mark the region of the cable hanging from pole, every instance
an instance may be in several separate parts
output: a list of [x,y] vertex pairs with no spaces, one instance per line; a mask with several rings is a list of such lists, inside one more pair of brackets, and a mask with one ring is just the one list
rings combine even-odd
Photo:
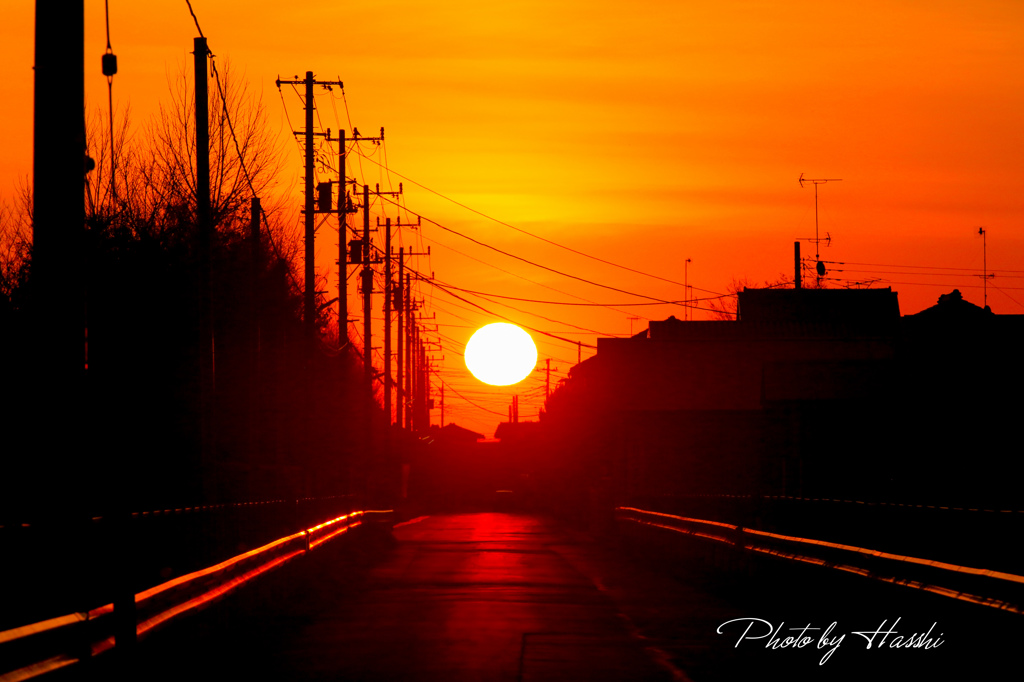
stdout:
[[[587,258],[621,269],[655,279],[680,286],[686,287],[686,284],[616,263],[573,248],[533,233],[491,216],[447,196],[416,181],[388,167],[385,152],[384,165],[369,157],[364,157],[371,162],[381,166],[389,173],[393,173],[403,179],[462,208],[503,226],[557,247]],[[697,287],[689,287],[707,293],[719,294],[719,293]]]
[[[242,172],[251,193],[255,197],[256,193],[243,156],[229,113],[226,98],[220,80],[213,53],[208,46],[208,54],[222,104],[226,121],[231,135]],[[281,261],[285,261],[274,239],[265,208],[261,204],[260,212],[271,245],[277,258]],[[190,1],[186,0],[188,8],[200,37],[205,37]],[[287,269],[288,277],[293,288],[297,292],[301,291],[290,268]]]

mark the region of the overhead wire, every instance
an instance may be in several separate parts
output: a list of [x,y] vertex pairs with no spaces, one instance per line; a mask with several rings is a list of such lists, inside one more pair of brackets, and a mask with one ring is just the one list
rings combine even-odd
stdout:
[[[556,335],[547,332],[534,329],[523,325],[519,325],[546,336],[553,336],[553,338],[571,343],[571,348],[576,348],[579,346],[584,346],[590,348],[597,348],[592,345],[569,339],[564,339]],[[491,312],[472,302],[456,296],[456,298],[470,304],[476,308],[483,310],[494,317],[498,317],[506,321],[510,321],[509,319]],[[449,311],[443,307],[435,303],[434,307],[443,312],[468,322],[473,323],[469,320]],[[460,309],[471,312],[475,311],[450,301],[445,301],[445,305],[451,305]],[[545,338],[540,341],[549,343]],[[476,329],[479,325],[474,325],[473,328]]]
[[[616,263],[573,248],[518,227],[482,212],[447,196],[415,180],[388,167],[388,171],[405,180],[462,208],[503,226],[549,244],[576,254],[617,268],[680,286],[686,286],[707,293],[719,294],[716,292],[703,289]],[[375,163],[373,159],[367,159]]]
[[1020,307],[1024,308],[1024,304],[1023,304],[1009,294],[1000,287],[994,284],[990,283],[989,285],[1004,294],[1008,298]]
[[[517,312],[537,317],[546,321],[559,323],[568,325],[582,331],[593,333],[598,336],[618,337],[622,335],[611,334],[576,325],[563,320],[556,320],[546,316],[521,309],[513,306],[509,304],[494,300],[482,294],[474,292],[469,292],[473,295],[492,303],[506,307]],[[436,286],[447,293],[448,285],[442,285],[436,279],[426,280],[430,284]]]
[[[626,302],[608,303],[586,302],[580,303],[574,302],[543,300],[516,297],[487,292],[482,292],[461,288],[447,283],[449,288],[472,294],[488,297],[499,298],[524,302],[553,305],[592,307],[608,307],[614,310],[613,306],[654,306],[665,304],[654,302]],[[689,300],[691,301],[716,300],[728,295]],[[713,309],[689,306],[696,309],[707,310]],[[687,303],[684,299],[672,303]]]
[[[229,112],[226,97],[222,88],[221,81],[212,52],[207,44],[207,50],[224,113],[225,120],[228,126],[245,180],[254,198],[256,194],[252,181],[245,163]],[[265,208],[260,204],[260,211],[271,246],[279,260],[285,261],[274,240]],[[201,37],[206,39],[190,1],[186,0],[190,14]],[[288,277],[295,291],[302,292],[298,284],[290,267],[287,270]]]
[[[547,266],[488,244],[411,210],[408,211],[422,220],[483,247],[541,269],[594,286],[629,295],[662,303],[682,306],[682,304],[634,292],[600,283]],[[384,200],[394,203],[389,197],[380,197]]]
[[[460,251],[433,238],[422,235],[422,231],[419,231],[422,239],[429,241],[441,247],[501,272],[538,286],[569,296],[594,305],[599,305],[588,299],[551,286],[510,271],[493,264]],[[602,306],[621,313],[626,314],[626,311],[620,311],[608,306]],[[656,302],[649,305],[658,305]]]
[[495,414],[501,417],[505,417],[506,414],[496,411],[478,404],[472,400],[463,395],[440,377],[437,377],[439,381],[459,397],[461,398],[471,405],[477,408],[493,414]]
[[[853,265],[871,267],[902,268],[937,270],[951,270],[977,273],[979,268],[950,267],[938,266],[928,266],[906,265],[867,263],[844,261],[821,261],[827,265],[829,264],[842,265]],[[990,269],[989,272],[1001,272],[1024,273],[1024,270],[1012,270],[1006,269],[994,270]]]

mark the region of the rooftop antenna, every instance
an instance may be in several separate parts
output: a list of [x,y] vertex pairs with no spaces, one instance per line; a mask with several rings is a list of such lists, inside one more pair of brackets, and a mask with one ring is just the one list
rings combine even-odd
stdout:
[[[842,181],[842,179],[827,179],[823,178],[813,179],[804,178],[804,174],[801,173],[798,179],[801,189],[807,183],[813,184],[815,191],[815,239],[813,240],[816,246],[816,251],[815,258],[817,262],[816,266],[817,278],[817,284],[820,289],[820,282],[825,273],[825,268],[820,259],[820,242],[822,241],[819,235],[818,202],[818,185],[836,181]],[[827,235],[825,242],[830,243],[830,235]]]
[[983,273],[982,277],[983,281],[984,303],[984,308],[988,310],[987,301],[987,280],[995,276],[987,273],[987,232],[985,227],[978,227],[978,233],[983,239]]
[[690,309],[690,301],[691,297],[690,292],[691,290],[688,284],[688,265],[692,262],[692,258],[686,258],[684,262],[684,293],[686,297],[686,302],[684,314],[684,319],[692,319],[692,312]]

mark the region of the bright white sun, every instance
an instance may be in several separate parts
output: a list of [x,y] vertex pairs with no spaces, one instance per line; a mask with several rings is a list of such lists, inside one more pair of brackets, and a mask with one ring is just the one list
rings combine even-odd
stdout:
[[504,386],[515,384],[527,377],[535,368],[538,355],[536,347],[530,335],[518,326],[505,323],[491,323],[477,330],[466,345],[465,354],[465,363],[472,374],[482,382],[493,385]]

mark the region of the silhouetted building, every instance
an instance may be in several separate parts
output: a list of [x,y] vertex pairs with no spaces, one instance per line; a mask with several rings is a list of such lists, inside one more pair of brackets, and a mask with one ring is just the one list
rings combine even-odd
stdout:
[[[620,502],[659,496],[728,495],[849,496],[883,498],[1011,498],[1017,485],[1005,482],[1019,471],[1019,447],[1011,412],[1020,405],[1019,394],[1007,401],[999,387],[1019,390],[1022,373],[1018,348],[1024,337],[1024,316],[995,315],[962,300],[958,291],[943,296],[934,308],[900,318],[897,294],[887,288],[862,290],[747,289],[739,294],[739,315],[735,321],[682,321],[675,318],[650,323],[649,329],[630,338],[599,338],[597,355],[575,367],[548,401],[544,420],[562,452],[571,452],[581,475],[611,488]],[[1012,452],[999,443],[1015,442]]]

